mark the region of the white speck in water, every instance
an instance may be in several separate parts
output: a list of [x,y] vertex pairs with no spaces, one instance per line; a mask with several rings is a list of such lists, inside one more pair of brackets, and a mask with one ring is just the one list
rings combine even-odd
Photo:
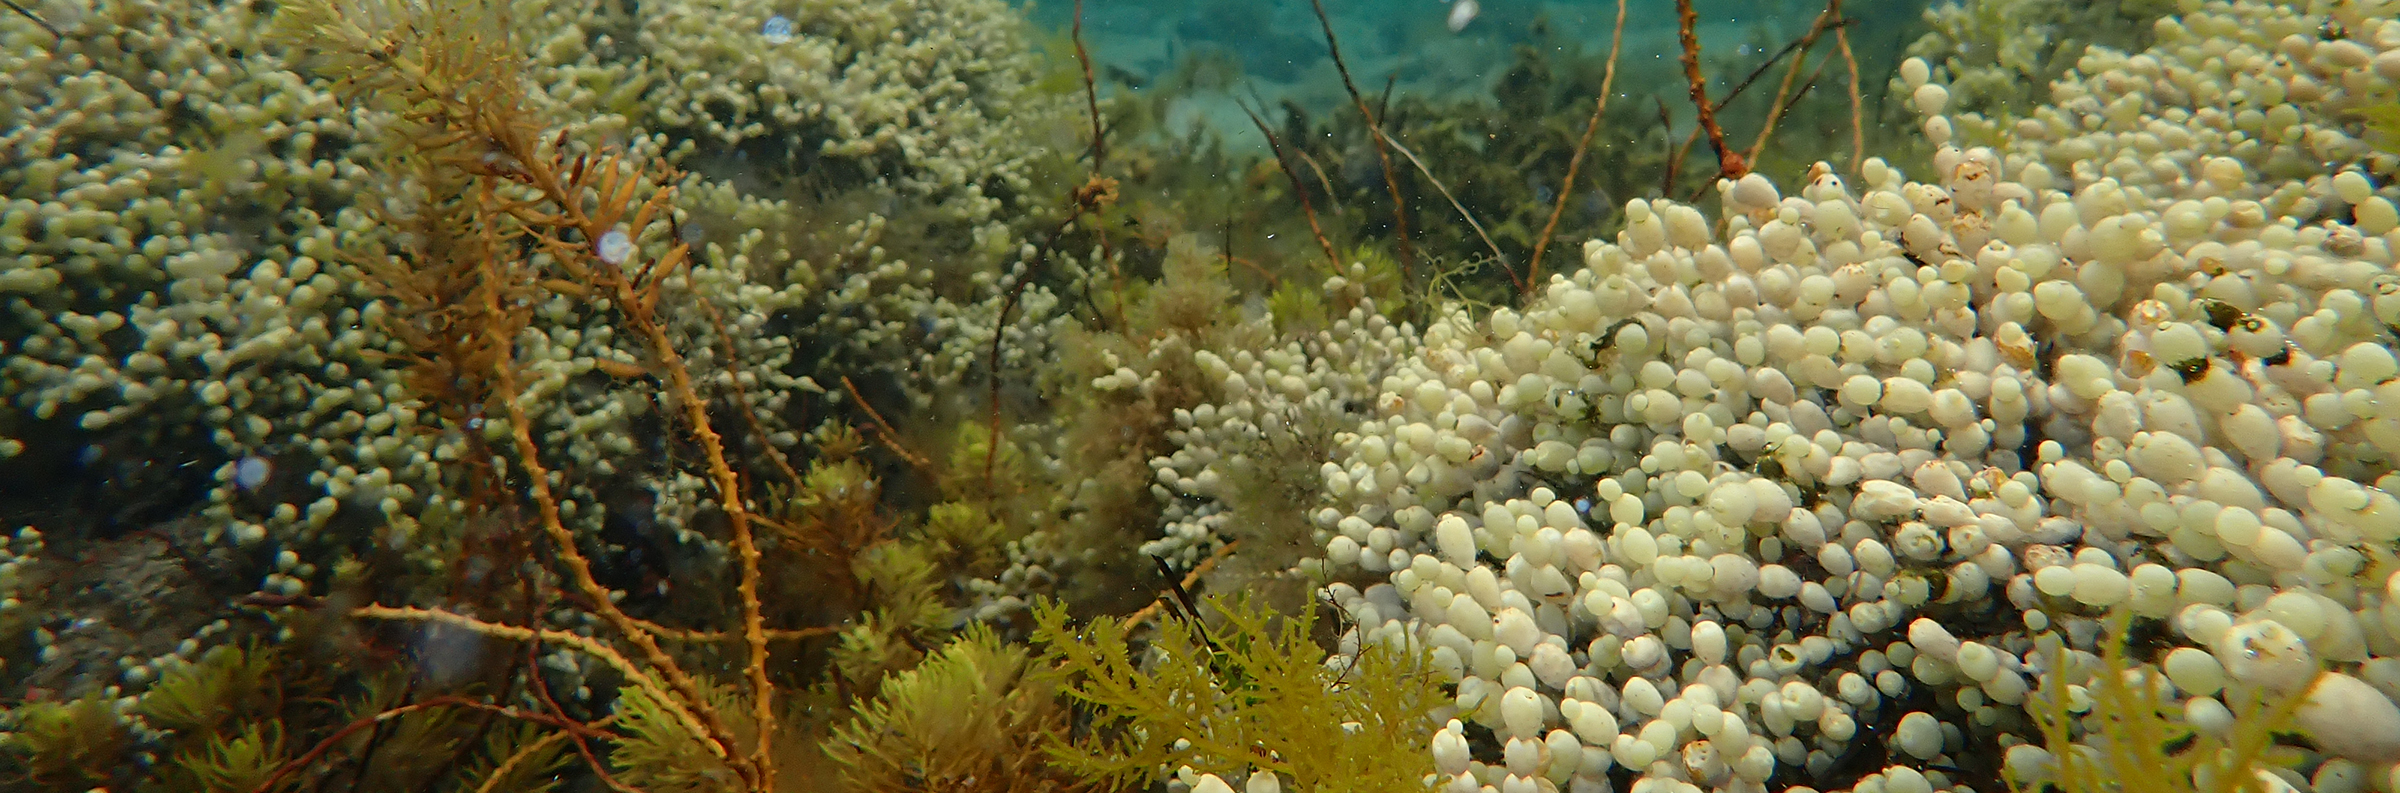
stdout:
[[1480,11],[1479,5],[1476,0],[1456,0],[1452,5],[1447,24],[1450,31],[1454,33],[1462,32],[1476,17]]
[[611,265],[622,265],[633,253],[633,245],[628,235],[622,230],[610,230],[598,241],[596,248],[599,259]]

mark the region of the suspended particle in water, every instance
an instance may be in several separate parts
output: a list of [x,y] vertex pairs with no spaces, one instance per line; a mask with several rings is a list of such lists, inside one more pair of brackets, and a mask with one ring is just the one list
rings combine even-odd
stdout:
[[600,259],[610,265],[622,265],[632,254],[633,246],[628,235],[621,229],[608,231],[598,242],[596,246],[597,253]]
[[779,14],[772,16],[766,20],[762,28],[762,35],[769,42],[775,44],[785,44],[793,39],[793,20]]
[[1480,13],[1479,4],[1474,0],[1454,0],[1447,21],[1448,28],[1453,34],[1462,32]]
[[266,482],[271,472],[271,465],[267,459],[257,456],[247,456],[235,463],[233,481],[241,490],[255,490]]

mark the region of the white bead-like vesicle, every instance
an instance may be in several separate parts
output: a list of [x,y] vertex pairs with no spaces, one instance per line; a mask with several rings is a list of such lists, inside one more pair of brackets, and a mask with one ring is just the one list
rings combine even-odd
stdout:
[[2181,647],[2168,652],[2162,663],[2162,667],[2169,680],[2182,692],[2195,696],[2210,696],[2223,688],[2225,681],[2224,668],[2217,659],[2206,651],[2190,647]]
[[2344,673],[2328,672],[2318,677],[2309,688],[2306,700],[2297,713],[2297,724],[2322,748],[2333,755],[2366,764],[2385,765],[2400,761],[2400,709],[2389,697],[2365,682]]
[[2105,608],[2123,601],[2130,593],[2130,581],[2124,573],[2111,567],[2098,564],[2080,563],[2073,566],[2074,582],[2072,597],[2079,602],[2094,607]]
[[1460,722],[1454,719],[1449,722],[1448,727],[1435,733],[1430,747],[1437,771],[1445,775],[1454,775],[1467,771],[1471,760],[1471,752]]
[[1961,673],[1971,680],[1979,682],[1989,681],[2000,671],[2000,662],[1997,652],[1979,642],[1967,641],[1961,643],[1956,654],[1956,663]]
[[1924,711],[1912,711],[1906,716],[1901,716],[1901,724],[1891,737],[1901,750],[1918,759],[1933,759],[1942,753],[1942,724]]
[[[1568,720],[1576,735],[1589,745],[1604,746],[1613,742],[1620,729],[1617,717],[1606,708],[1596,704],[1569,700],[1561,704],[1561,715]],[[1566,702],[1573,702],[1577,706],[1571,715]]]
[[2316,659],[2301,638],[2287,627],[2271,619],[2230,626],[2213,643],[2214,654],[2231,679],[2281,692],[2294,691],[2312,679],[2319,669]]
[[1477,551],[1475,536],[1462,517],[1453,514],[1444,516],[1436,523],[1436,543],[1445,561],[1457,567],[1466,568],[1474,565]]
[[1510,608],[1501,612],[1495,619],[1493,634],[1495,640],[1514,651],[1518,657],[1531,657],[1543,634],[1530,615],[1520,609]]
[[1512,737],[1528,737],[1538,735],[1544,725],[1544,709],[1541,696],[1530,688],[1519,687],[1503,692],[1500,703],[1500,712],[1503,724]]
[[1693,656],[1705,664],[1713,665],[1723,663],[1727,650],[1727,637],[1723,628],[1713,621],[1704,620],[1692,625],[1690,639]]

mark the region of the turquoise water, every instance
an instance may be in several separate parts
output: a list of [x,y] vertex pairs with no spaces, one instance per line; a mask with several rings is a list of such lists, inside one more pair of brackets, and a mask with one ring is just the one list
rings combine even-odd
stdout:
[[[1330,57],[1315,6],[1301,0],[1232,0],[1199,4],[1088,2],[1083,6],[1085,42],[1101,74],[1119,91],[1194,89],[1177,111],[1181,119],[1198,119],[1222,130],[1247,132],[1249,126],[1231,100],[1256,94],[1272,105],[1287,98],[1311,110],[1345,106],[1349,102]],[[1525,46],[1603,59],[1610,47],[1618,6],[1610,2],[1487,2],[1456,32],[1449,28],[1455,5],[1443,0],[1330,0],[1322,5],[1353,78],[1363,91],[1380,93],[1388,83],[1399,94],[1438,99],[1485,98]],[[1807,30],[1824,5],[1797,0],[1696,3],[1697,30],[1706,63],[1740,74]],[[1628,1],[1618,92],[1648,107],[1647,93],[1673,99],[1689,91],[1680,73],[1676,5],[1668,0]],[[1847,4],[1860,52],[1888,70],[1888,55],[1906,43],[1927,0],[1872,0]],[[1073,1],[1033,3],[1028,15],[1039,24],[1064,31],[1074,20]]]

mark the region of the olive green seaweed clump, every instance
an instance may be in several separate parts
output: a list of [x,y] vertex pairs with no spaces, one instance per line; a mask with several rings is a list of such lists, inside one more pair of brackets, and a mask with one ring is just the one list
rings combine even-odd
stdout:
[[1036,608],[1035,643],[1044,648],[1068,697],[1091,710],[1089,737],[1053,744],[1052,764],[1123,789],[1142,789],[1162,771],[1183,769],[1227,778],[1268,771],[1308,792],[1417,790],[1434,770],[1423,741],[1434,731],[1433,709],[1447,700],[1424,656],[1369,641],[1354,655],[1330,664],[1312,637],[1313,613],[1281,617],[1249,600],[1209,599],[1209,609],[1223,618],[1206,632],[1184,620],[1165,620],[1145,653],[1137,653],[1122,622],[1103,618],[1079,630],[1068,625],[1064,608],[1049,602]]

